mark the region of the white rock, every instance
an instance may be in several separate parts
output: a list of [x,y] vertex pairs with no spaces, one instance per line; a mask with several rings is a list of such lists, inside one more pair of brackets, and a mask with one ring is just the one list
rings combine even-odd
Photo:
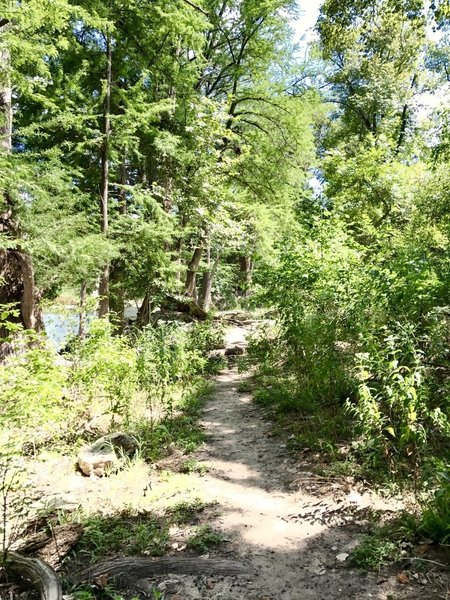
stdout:
[[347,553],[341,553],[337,555],[336,558],[337,561],[342,563],[346,561],[349,556],[349,554]]

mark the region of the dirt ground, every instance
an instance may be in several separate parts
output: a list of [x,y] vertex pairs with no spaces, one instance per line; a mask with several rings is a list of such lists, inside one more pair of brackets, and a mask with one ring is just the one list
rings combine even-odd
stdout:
[[[416,574],[402,564],[386,573],[365,574],[349,567],[347,555],[357,543],[363,531],[364,511],[369,508],[398,510],[399,501],[389,503],[373,494],[350,485],[326,483],[306,470],[287,453],[284,443],[271,435],[272,425],[261,410],[252,404],[250,395],[238,393],[238,386],[244,377],[233,366],[216,377],[215,390],[204,409],[203,425],[207,434],[207,442],[196,454],[197,459],[209,465],[208,474],[197,479],[198,490],[205,500],[218,502],[218,516],[209,524],[222,532],[225,542],[209,556],[239,560],[248,568],[248,575],[232,577],[169,576],[159,580],[158,588],[168,600],[212,599],[217,600],[331,600],[343,599],[360,600],[370,598],[384,600],[425,598],[430,599],[449,598],[448,580],[442,570],[431,563],[428,574]],[[229,331],[228,345],[244,345],[245,330],[237,327]]]
[[[236,561],[245,568],[245,575],[234,576],[202,575],[168,575],[133,582],[134,586],[125,597],[134,598],[137,590],[153,600],[335,600],[339,599],[360,600],[371,598],[382,600],[450,600],[448,571],[430,561],[427,570],[415,572],[414,561],[395,564],[384,572],[367,574],[350,567],[348,556],[367,529],[367,513],[372,509],[396,511],[403,507],[401,501],[382,499],[362,485],[351,481],[320,477],[311,472],[311,463],[302,462],[286,450],[286,440],[273,434],[273,426],[264,410],[252,403],[251,394],[239,392],[239,384],[249,376],[239,373],[231,358],[230,365],[215,378],[213,391],[203,410],[202,421],[207,440],[194,455],[169,457],[155,468],[140,461],[110,477],[90,478],[75,472],[73,457],[51,457],[36,464],[33,484],[43,506],[105,514],[106,520],[127,506],[133,506],[136,511],[165,511],[178,502],[187,502],[197,499],[215,508],[203,512],[201,523],[220,533],[222,541],[205,554],[203,558]],[[186,546],[186,534],[181,528],[171,527],[167,551],[173,557],[194,556]],[[248,328],[235,326],[228,330],[227,348],[244,347]],[[187,459],[203,466],[203,470],[177,471],[177,464]]]

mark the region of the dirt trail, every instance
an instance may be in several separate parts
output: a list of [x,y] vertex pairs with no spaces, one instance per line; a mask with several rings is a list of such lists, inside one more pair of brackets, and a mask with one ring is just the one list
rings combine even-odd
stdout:
[[[308,493],[307,488],[314,490],[311,473],[299,471],[300,467],[294,463],[279,440],[270,436],[271,426],[260,409],[252,404],[250,395],[239,393],[237,388],[243,377],[232,367],[216,377],[214,392],[204,409],[203,424],[209,438],[196,457],[210,465],[209,473],[198,482],[204,499],[219,502],[219,516],[211,525],[220,530],[228,541],[212,555],[241,560],[249,569],[249,577],[178,577],[163,586],[168,598],[187,600],[210,598],[217,600],[309,600],[414,598],[433,597],[430,589],[414,589],[399,585],[394,577],[382,577],[376,574],[364,574],[350,568],[336,557],[350,552],[359,538],[354,526],[333,523],[333,515],[345,513],[344,507],[359,509],[377,502],[374,497],[349,490],[321,497],[314,491]],[[238,327],[229,332],[228,345],[243,344],[245,331]],[[294,478],[298,483],[297,490],[293,492],[291,483]]]

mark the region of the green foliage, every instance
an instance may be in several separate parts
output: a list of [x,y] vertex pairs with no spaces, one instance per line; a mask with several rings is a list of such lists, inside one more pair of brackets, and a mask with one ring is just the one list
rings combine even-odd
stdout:
[[101,516],[91,516],[83,523],[84,527],[83,536],[76,547],[76,553],[87,555],[93,560],[103,557],[119,555],[140,555],[161,556],[164,552],[165,546],[168,539],[168,531],[166,525],[159,520],[156,515],[149,513],[135,515],[125,512],[121,515],[105,517]]
[[114,335],[114,326],[105,319],[97,319],[90,322],[89,335],[76,346],[75,366],[72,371],[71,384],[77,387],[80,394],[85,395],[92,403],[93,399],[106,401],[109,412],[113,422],[116,415],[128,419],[133,395],[136,391],[137,380],[136,361],[136,350],[130,347],[128,340],[122,336]]
[[415,474],[427,441],[427,430],[430,416],[427,407],[427,391],[424,385],[422,356],[415,346],[412,328],[400,328],[396,334],[384,330],[384,344],[380,347],[372,343],[373,353],[358,356],[358,399],[355,405],[348,403],[348,409],[351,415],[355,417],[359,424],[364,444],[371,451],[377,450],[386,460],[391,470],[399,469],[403,460],[407,466],[406,471],[412,466]]
[[168,509],[167,514],[170,521],[178,525],[198,523],[203,512],[209,507],[214,505],[203,502],[201,499],[197,498],[192,501],[181,501]]
[[158,325],[146,327],[137,340],[137,365],[140,386],[145,390],[149,404],[156,400],[166,406],[168,413],[173,415],[173,394],[171,394],[175,386],[181,386],[182,390],[187,387],[192,377],[203,370],[206,360],[196,348],[196,343],[194,339],[190,339],[188,332],[176,324],[160,323]]
[[435,493],[433,498],[429,501],[424,510],[422,516],[421,524],[419,529],[421,533],[439,543],[448,544],[450,537],[450,478],[448,473],[441,473],[440,476],[441,481],[440,486]]
[[[0,363],[0,386],[2,390],[2,405],[0,411],[0,418],[5,442],[7,436],[11,437],[11,441],[20,445],[23,440],[41,440],[57,433],[63,425],[67,427],[67,408],[68,400],[65,395],[65,386],[66,374],[64,369],[56,365],[54,351],[43,338],[30,331],[24,331],[20,325],[9,323],[8,327],[11,332],[11,341],[15,351],[4,361]],[[2,312],[6,319],[10,313],[9,309]]]
[[193,534],[189,537],[187,545],[190,548],[202,554],[207,552],[217,545],[223,542],[223,535],[213,529],[208,525],[201,525],[193,529]]
[[352,564],[365,570],[375,570],[396,558],[399,554],[398,545],[393,542],[380,533],[379,535],[369,536],[365,537],[361,543],[351,552],[351,560]]
[[[175,412],[171,415],[167,413],[167,403],[159,411],[156,402],[150,409],[150,413],[144,413],[144,416],[132,418],[132,427],[140,441],[140,451],[143,459],[153,461],[164,455],[170,453],[175,446],[183,453],[193,452],[204,440],[204,433],[198,421],[200,408],[205,398],[210,392],[209,386],[200,379],[194,379],[186,392],[182,395],[178,394],[171,402]],[[149,402],[144,389],[144,398]]]

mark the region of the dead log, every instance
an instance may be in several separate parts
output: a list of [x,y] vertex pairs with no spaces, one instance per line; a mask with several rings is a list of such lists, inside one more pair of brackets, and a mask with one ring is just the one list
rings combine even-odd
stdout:
[[[54,569],[58,571],[61,566],[62,561],[69,553],[82,536],[84,527],[78,523],[68,523],[66,524],[52,526],[44,531],[40,531],[34,534],[26,536],[23,540],[19,542],[17,549],[21,554],[33,554]],[[45,524],[48,527],[47,521]]]
[[248,574],[248,569],[239,562],[234,561],[194,558],[187,558],[169,557],[158,559],[154,559],[143,557],[126,557],[103,562],[97,564],[76,574],[72,579],[75,583],[90,582],[98,580],[105,581],[109,579],[123,581],[141,579],[159,575],[172,574],[200,574],[241,575]]
[[1,565],[7,572],[15,574],[28,581],[40,592],[42,600],[62,600],[62,590],[60,582],[56,574],[52,568],[40,559],[25,557],[16,552],[8,551],[1,561]]

